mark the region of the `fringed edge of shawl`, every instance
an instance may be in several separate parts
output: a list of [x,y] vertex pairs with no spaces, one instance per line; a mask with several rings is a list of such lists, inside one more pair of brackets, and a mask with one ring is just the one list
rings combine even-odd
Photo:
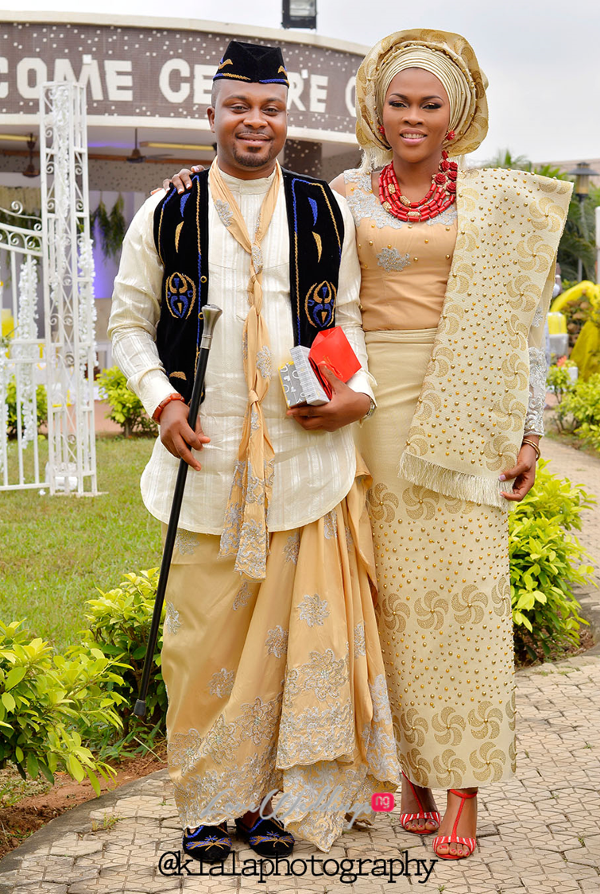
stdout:
[[512,490],[512,484],[508,482],[500,482],[495,479],[487,479],[483,477],[455,471],[441,467],[411,453],[405,452],[401,456],[398,472],[398,476],[406,479],[412,483],[453,498],[461,499],[476,503],[507,509],[509,501],[502,497],[500,492],[501,488],[507,491]]

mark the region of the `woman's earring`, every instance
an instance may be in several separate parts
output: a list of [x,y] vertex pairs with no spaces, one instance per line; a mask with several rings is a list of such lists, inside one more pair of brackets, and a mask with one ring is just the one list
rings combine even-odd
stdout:
[[451,130],[447,132],[446,139],[448,141],[452,141],[454,140],[456,135],[454,130]]
[[378,128],[379,133],[383,135],[385,134],[385,129],[383,125],[380,125]]

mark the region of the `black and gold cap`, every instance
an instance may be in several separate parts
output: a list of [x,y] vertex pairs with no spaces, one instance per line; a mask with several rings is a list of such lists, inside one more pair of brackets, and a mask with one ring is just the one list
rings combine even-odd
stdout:
[[282,84],[289,87],[289,84],[281,50],[277,47],[265,46],[231,40],[219,64],[213,80],[223,79],[238,80],[249,83]]

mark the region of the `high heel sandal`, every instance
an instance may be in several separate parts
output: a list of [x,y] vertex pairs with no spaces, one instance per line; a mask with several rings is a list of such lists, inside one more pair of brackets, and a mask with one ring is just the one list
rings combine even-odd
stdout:
[[[465,858],[472,855],[476,846],[476,837],[468,838],[457,835],[457,828],[464,805],[465,801],[476,797],[478,792],[467,794],[451,789],[450,792],[461,799],[458,813],[453,826],[452,832],[450,836],[445,835],[436,837],[433,842],[433,849],[437,857],[441,859],[455,860]],[[460,855],[448,853],[447,854],[439,853],[438,848],[441,845],[449,845],[453,843],[456,844],[461,844],[469,849],[469,853],[464,855]]]
[[[403,813],[400,817],[400,822],[404,830],[413,834],[433,834],[439,827],[441,820],[439,811],[425,811],[422,803],[413,784],[406,774],[402,773],[409,785],[415,798],[419,805],[420,810],[416,813]],[[426,829],[415,831],[406,827],[407,823],[416,821],[423,818],[426,821],[437,823],[437,828],[432,830]]]

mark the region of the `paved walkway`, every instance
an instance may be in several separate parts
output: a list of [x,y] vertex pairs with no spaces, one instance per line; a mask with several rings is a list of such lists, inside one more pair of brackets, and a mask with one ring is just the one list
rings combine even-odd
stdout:
[[[547,438],[542,441],[542,455],[550,461],[549,468],[553,473],[570,479],[573,484],[581,484],[591,494],[597,497],[598,503],[594,511],[585,513],[583,530],[578,535],[579,540],[586,548],[594,559],[598,570],[596,575],[600,581],[600,459],[572,448],[556,440]],[[600,634],[600,588],[592,586],[579,591],[578,596],[585,614],[594,624]],[[600,894],[600,883],[597,890]]]
[[[230,857],[224,869],[230,876],[183,875],[160,875],[161,854],[179,851],[180,831],[167,772],[162,771],[72,810],[48,824],[0,862],[0,894],[156,894],[179,891],[218,894],[234,891],[286,894],[325,894],[342,891],[369,894],[423,890],[434,894],[600,894],[600,646],[581,657],[518,673],[518,774],[511,782],[484,787],[481,791],[479,845],[476,854],[465,862],[432,862],[431,839],[409,835],[400,828],[397,813],[379,814],[372,828],[356,828],[344,835],[327,856],[306,844],[297,843],[289,877],[282,863],[277,878],[266,876],[273,864],[263,863],[264,881],[252,874],[254,853],[235,841],[236,860]],[[552,469],[600,496],[600,461],[548,440],[543,445],[544,455],[552,460]],[[600,563],[600,509],[587,515],[582,539]],[[588,607],[600,610],[599,593],[591,588],[585,595]],[[360,869],[366,874],[353,881],[352,873]],[[444,804],[441,791],[437,803]]]

